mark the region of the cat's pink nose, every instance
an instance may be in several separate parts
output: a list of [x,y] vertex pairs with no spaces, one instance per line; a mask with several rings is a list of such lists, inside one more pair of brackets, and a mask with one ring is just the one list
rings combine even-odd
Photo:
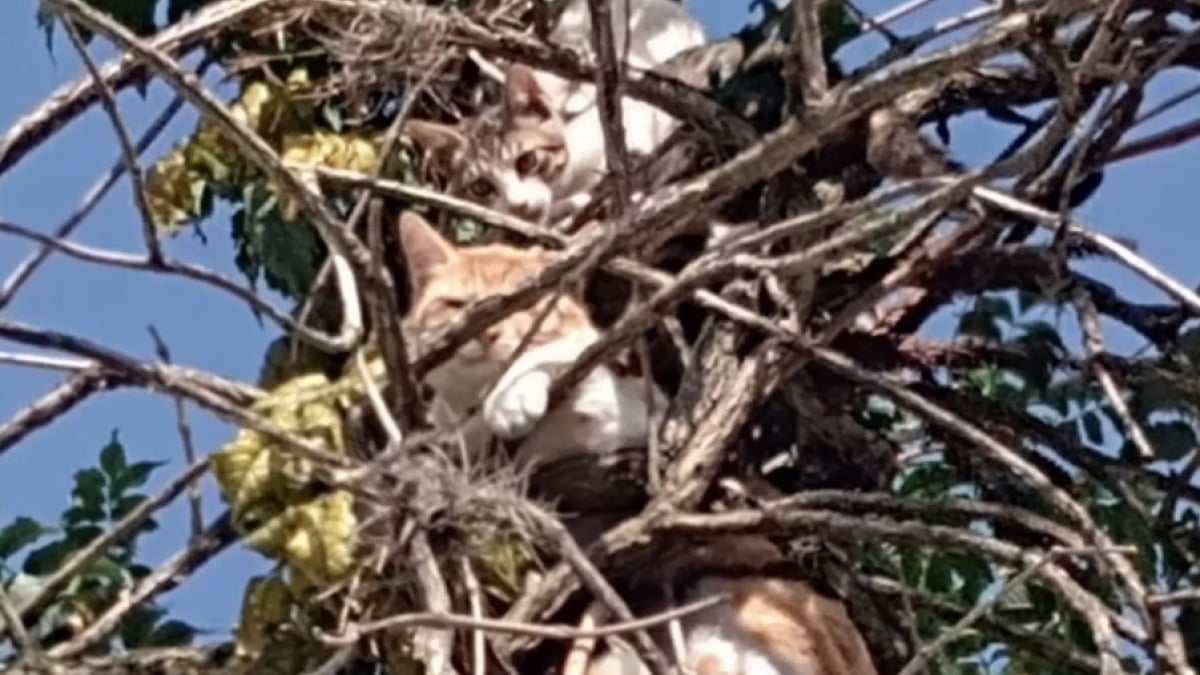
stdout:
[[535,223],[540,223],[543,215],[543,210],[535,205],[527,204],[512,207],[513,214],[525,220]]
[[485,348],[491,347],[493,345],[497,342],[500,336],[500,330],[495,328],[489,328],[482,332],[478,339]]

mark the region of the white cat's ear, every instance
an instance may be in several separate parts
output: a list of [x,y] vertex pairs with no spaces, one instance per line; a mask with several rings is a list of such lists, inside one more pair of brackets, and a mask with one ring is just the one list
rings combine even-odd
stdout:
[[508,67],[504,87],[504,109],[506,116],[510,119],[526,117],[533,117],[543,120],[551,117],[551,110],[545,93],[535,78],[533,70],[523,64],[515,63]]
[[467,144],[467,139],[455,126],[441,123],[423,120],[406,120],[402,126],[403,134],[413,139],[416,143],[427,151],[442,156],[449,156]]
[[449,261],[456,255],[454,245],[446,239],[421,216],[411,211],[403,211],[399,221],[399,236],[405,259],[406,266],[414,294],[418,293],[427,281],[436,267]]

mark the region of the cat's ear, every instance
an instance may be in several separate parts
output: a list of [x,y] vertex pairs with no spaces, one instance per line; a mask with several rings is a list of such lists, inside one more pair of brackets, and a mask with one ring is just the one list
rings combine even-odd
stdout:
[[504,87],[504,111],[507,119],[512,119],[533,117],[541,121],[551,117],[551,109],[545,93],[535,78],[533,70],[523,64],[515,63],[508,66]]
[[449,261],[457,255],[454,245],[448,241],[420,215],[411,211],[403,211],[399,221],[399,236],[413,293],[417,295],[429,279],[436,267]]
[[402,126],[402,132],[433,157],[437,163],[444,168],[448,168],[450,161],[457,152],[467,145],[467,139],[456,126],[424,120],[406,120]]

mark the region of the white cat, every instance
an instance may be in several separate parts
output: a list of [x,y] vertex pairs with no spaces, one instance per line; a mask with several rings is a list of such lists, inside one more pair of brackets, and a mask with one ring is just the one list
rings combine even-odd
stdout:
[[[451,191],[472,201],[542,224],[574,212],[590,200],[588,193],[608,171],[604,138],[594,85],[513,64],[504,70],[504,103],[454,125],[416,120],[406,123],[406,132],[435,156],[449,180]],[[680,53],[706,43],[702,25],[679,4],[670,0],[617,0],[611,3],[614,42],[618,56],[628,66],[650,70]],[[651,155],[679,125],[678,120],[650,104],[625,96],[621,104],[626,148],[635,155]],[[591,54],[591,19],[586,0],[570,0],[549,36],[549,41]]]

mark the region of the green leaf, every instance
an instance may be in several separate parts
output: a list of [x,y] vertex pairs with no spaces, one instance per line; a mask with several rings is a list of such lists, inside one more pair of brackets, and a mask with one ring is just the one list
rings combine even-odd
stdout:
[[123,565],[110,557],[103,556],[92,564],[85,575],[88,579],[105,582],[109,585],[120,587],[128,586],[132,581],[132,577]]
[[154,18],[155,7],[158,0],[89,0],[88,4],[110,15],[113,19],[140,36],[145,36],[153,33],[156,29]]
[[124,495],[114,506],[111,516],[113,520],[119,520],[125,517],[130,512],[142,503],[148,499],[148,496],[143,494]]
[[72,495],[76,502],[74,506],[79,507],[82,513],[91,513],[98,510],[102,513],[105,500],[105,489],[107,482],[105,475],[101,470],[94,468],[88,468],[77,471],[74,475],[75,486],[72,491]]
[[100,452],[100,466],[108,477],[110,484],[114,484],[126,470],[126,454],[118,436],[118,431],[114,429],[108,444],[103,447]]
[[1144,427],[1148,439],[1155,450],[1157,459],[1176,461],[1196,448],[1197,441],[1195,432],[1191,425],[1181,420],[1173,420],[1165,422],[1157,422]]
[[250,184],[243,192],[244,207],[233,216],[232,231],[237,251],[235,263],[252,284],[257,281],[260,273],[270,288],[292,299],[300,298],[307,292],[325,256],[324,244],[314,229],[306,221],[286,222],[279,211],[274,195],[259,184]]
[[197,634],[197,630],[187,623],[176,620],[171,620],[158,625],[142,644],[147,647],[160,647],[183,646],[191,644]]
[[245,207],[235,212],[231,218],[231,234],[236,248],[235,263],[252,287],[256,286],[258,280],[261,274],[261,237],[259,232],[254,228],[252,219],[249,215]]
[[1005,298],[993,296],[984,296],[977,298],[975,306],[975,310],[995,319],[999,319],[1011,323],[1014,318],[1013,310],[1009,301]]
[[925,588],[936,593],[942,594],[950,592],[954,579],[952,562],[946,556],[939,554],[933,554],[925,570],[924,581]]
[[945,463],[940,462],[936,463],[931,462],[918,465],[905,475],[898,490],[901,496],[933,498],[943,496],[955,485],[961,480],[952,467]]
[[103,509],[98,507],[94,508],[81,506],[72,506],[62,513],[64,522],[76,524],[91,522],[100,522],[105,520],[105,513]]
[[124,473],[118,478],[114,480],[113,492],[118,495],[123,495],[126,490],[139,487],[145,484],[151,474],[154,470],[167,464],[167,462],[141,461],[129,465]]
[[104,529],[98,525],[88,524],[89,525],[70,526],[66,532],[66,540],[72,544],[76,549],[82,548],[104,534]]
[[53,9],[49,7],[43,2],[40,2],[36,13],[36,22],[38,26],[44,33],[45,47],[53,61],[53,35],[57,19],[57,15]]
[[1094,411],[1088,411],[1081,416],[1080,420],[1086,439],[1094,445],[1103,445],[1104,441],[1103,427],[1100,416]]
[[149,576],[153,571],[151,567],[135,563],[128,566],[127,570],[134,579],[139,580]]
[[1054,354],[1061,354],[1067,351],[1059,331],[1050,323],[1043,321],[1031,321],[1021,325],[1023,334],[1018,340],[1028,348],[1039,348],[1039,352],[1043,350],[1047,353]]
[[951,562],[956,576],[961,580],[962,584],[957,593],[962,601],[970,603],[976,602],[982,593],[994,579],[993,571],[987,561],[981,557],[956,553],[944,553],[943,555]]
[[1016,295],[1018,314],[1024,314],[1042,302],[1042,297],[1035,293],[1025,290],[1018,290]]
[[165,610],[152,606],[140,605],[135,607],[126,615],[119,628],[119,634],[123,644],[128,649],[132,649],[145,646],[145,641],[151,634],[157,622],[166,614]]
[[833,2],[822,5],[820,17],[823,47],[827,58],[833,54],[841,46],[858,37],[862,31],[860,24],[841,2]]
[[0,561],[4,561],[49,532],[54,532],[53,528],[48,528],[32,518],[21,516],[16,518],[0,532]]
[[1001,332],[994,317],[984,312],[970,311],[960,317],[958,328],[958,333],[997,341],[1001,340]]
[[23,566],[23,570],[26,574],[42,576],[51,574],[59,568],[65,559],[78,549],[68,540],[59,540],[32,551],[26,559]]
[[197,10],[212,1],[210,0],[169,0],[167,7],[167,23],[172,24],[180,20],[187,14]]

